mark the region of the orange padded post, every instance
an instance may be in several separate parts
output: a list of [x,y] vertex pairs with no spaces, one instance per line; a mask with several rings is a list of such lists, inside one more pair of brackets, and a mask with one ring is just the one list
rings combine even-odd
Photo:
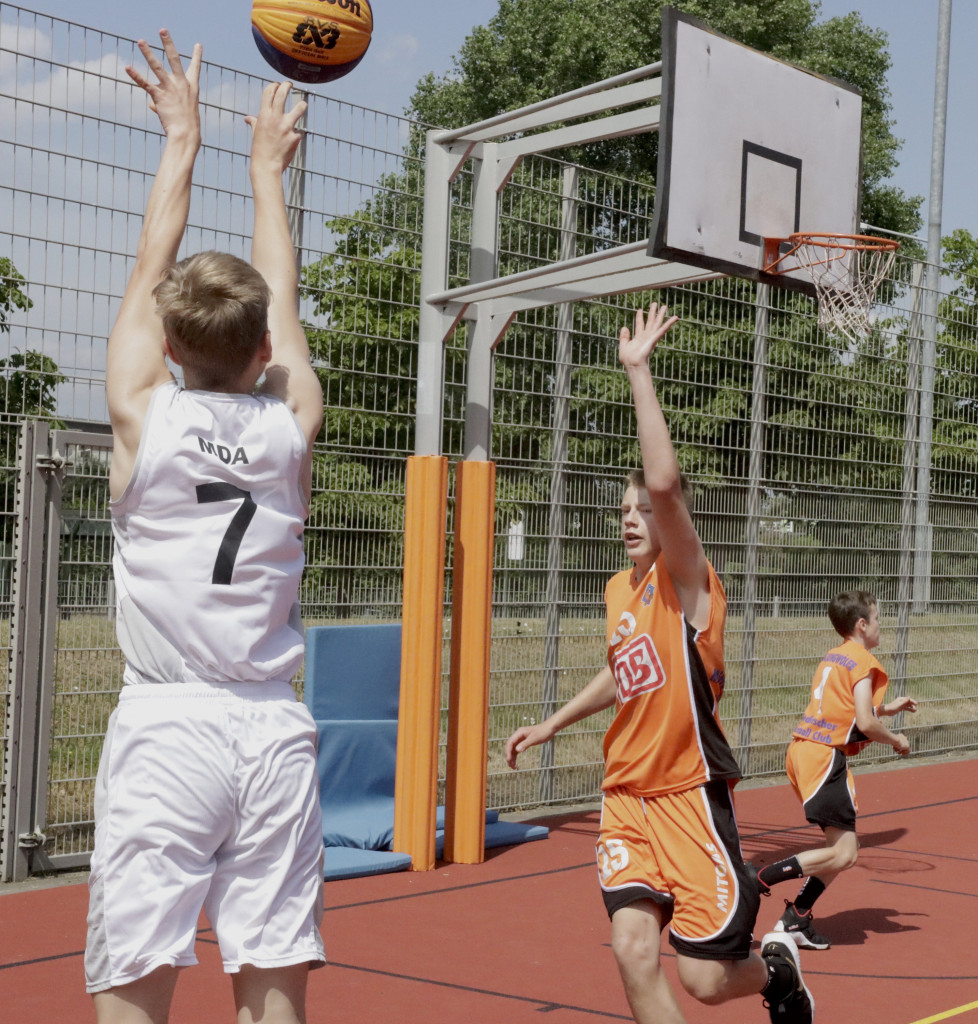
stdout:
[[495,463],[483,461],[467,461],[457,464],[450,685],[446,785],[445,860],[473,865],[484,861],[487,762],[491,608],[494,534]]
[[445,456],[412,456],[407,459],[400,693],[395,789],[393,850],[411,855],[413,870],[429,870],[434,868],[440,710],[448,464]]

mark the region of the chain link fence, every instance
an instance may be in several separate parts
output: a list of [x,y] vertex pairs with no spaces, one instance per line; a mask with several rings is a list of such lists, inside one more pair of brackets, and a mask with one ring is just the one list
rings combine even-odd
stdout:
[[[972,279],[941,276],[935,347],[927,348],[923,266],[909,245],[880,295],[871,336],[858,345],[817,329],[811,301],[729,278],[671,289],[662,299],[682,318],[653,362],[661,398],[683,466],[695,487],[695,519],[730,600],[723,723],[740,762],[751,776],[782,773],[784,745],[804,707],[815,662],[835,640],[824,612],[827,599],[842,588],[865,587],[879,595],[883,624],[882,655],[897,692],[912,692],[921,704],[916,718],[900,723],[919,754],[978,747],[978,505],[978,340]],[[497,467],[488,804],[504,810],[594,798],[600,789],[604,715],[575,725],[512,772],[502,763],[502,741],[521,723],[538,721],[587,682],[604,660],[603,586],[624,564],[617,513],[624,473],[639,463],[633,413],[614,338],[644,294],[537,309],[514,320],[493,357],[492,457]],[[9,632],[19,480],[16,455],[19,425],[29,419],[105,435],[104,344],[126,283],[162,141],[156,120],[121,69],[138,56],[133,41],[0,3],[0,530],[0,651],[15,665]],[[424,126],[310,93],[305,141],[289,177],[289,202],[302,265],[301,309],[328,405],[316,460],[302,599],[307,623],[389,621],[400,617],[405,458],[413,451],[424,163]],[[72,446],[60,495],[47,819],[41,823],[51,856],[85,857],[92,837],[90,798],[104,721],[122,677],[113,631],[106,441]],[[500,198],[500,274],[648,237],[654,193],[648,185],[578,168],[568,197],[568,163],[539,157],[520,164]],[[205,63],[201,83],[204,147],[197,166],[185,252],[217,248],[248,258],[251,229],[245,114],[257,109],[263,81]],[[463,452],[467,328],[463,322],[446,346],[443,450],[454,462]],[[455,183],[450,285],[468,281],[471,171],[465,168]],[[5,707],[3,800],[15,751],[8,682],[0,680]],[[921,381],[929,350],[936,354],[933,390]],[[445,658],[447,672],[451,565],[446,588]],[[933,435],[921,441],[932,399]],[[871,746],[861,763],[889,756]]]

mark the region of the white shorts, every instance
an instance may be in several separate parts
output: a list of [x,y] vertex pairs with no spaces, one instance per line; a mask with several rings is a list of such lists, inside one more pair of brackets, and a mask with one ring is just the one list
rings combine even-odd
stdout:
[[316,755],[316,728],[306,706],[297,701],[289,683],[126,685],[111,717],[99,767],[95,803],[96,832],[92,864],[85,966],[87,991],[93,993],[131,983],[163,965],[195,965],[194,944],[199,914],[203,906],[220,946],[225,972],[236,973],[244,965],[279,967],[326,960],[319,928],[322,919],[323,844]]

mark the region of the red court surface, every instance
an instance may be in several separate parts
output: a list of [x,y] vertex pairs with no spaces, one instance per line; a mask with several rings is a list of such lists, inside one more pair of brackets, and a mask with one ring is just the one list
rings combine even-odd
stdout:
[[[549,839],[493,852],[481,866],[439,865],[435,870],[326,884],[324,930],[330,965],[310,975],[309,1024],[429,1024],[437,1020],[468,1024],[589,1024],[630,1019],[608,942],[609,926],[597,888],[593,849],[598,819],[596,809],[539,819],[552,825]],[[836,880],[816,908],[818,928],[834,940],[829,951],[802,951],[803,966],[821,1024],[978,1024],[978,760],[950,760],[934,765],[913,764],[857,776],[862,847],[859,865]],[[84,995],[82,966],[87,890],[83,884],[0,888],[0,1021],[94,1021],[90,1000]],[[738,811],[747,859],[765,862],[818,843],[819,832],[801,822],[800,809],[787,785],[738,789]],[[173,1024],[234,1021],[229,985],[223,977],[212,936],[203,922],[198,939],[199,966],[182,972],[171,1018]],[[708,1008],[680,993],[689,1024],[746,1024],[769,1020],[758,996]],[[798,883],[785,883],[762,903],[756,936],[771,928]],[[674,977],[674,959],[665,945],[667,968]]]

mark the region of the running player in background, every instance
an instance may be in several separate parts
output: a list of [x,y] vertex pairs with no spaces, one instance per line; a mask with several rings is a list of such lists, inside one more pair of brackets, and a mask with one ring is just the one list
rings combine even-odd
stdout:
[[[281,180],[301,137],[295,129],[306,103],[287,109],[288,83],[267,86],[258,116],[247,119],[253,130],[250,170],[255,207],[252,263],[213,251],[175,262],[188,217],[192,174],[201,139],[198,100],[201,48],[198,43],[186,72],[168,31],[160,32],[167,68],[144,41],[138,42],[155,82],[127,67],[161,121],[166,141],[147,205],[133,271],[107,346],[107,395],[114,436],[110,481],[118,637],[127,661],[119,706],[112,715],[99,768],[85,969],[100,1024],[162,1024],[168,1017],[178,968],[196,963],[193,943],[202,906],[212,924],[231,983],[240,1023],[293,1024],[304,1021],[307,970],[322,963],[322,843],[314,723],[290,684],[305,652],[297,592],[304,563],[302,536],[310,496],[312,444],[322,417],[322,396],[297,312],[297,278]],[[184,387],[175,382],[165,357],[182,366]]]
[[649,357],[676,319],[652,303],[647,318],[636,312],[634,336],[624,327],[619,337],[619,358],[630,380],[644,471],[629,476],[621,507],[623,541],[634,568],[615,575],[606,586],[608,663],[581,692],[541,724],[519,728],[505,743],[505,759],[515,769],[519,752],[550,740],[562,728],[615,704],[617,713],[606,735],[602,817],[597,850],[600,886],[611,922],[612,947],[636,1024],[682,1024],[684,1017],[660,962],[660,932],[668,927],[682,985],[697,1000],[712,1005],[762,992],[773,1022],[809,1024],[814,1018],[814,1003],[803,981],[796,947],[788,935],[765,935],[759,955],[750,949],[759,900],[756,882],[743,862],[731,793],[740,772],[716,716],[724,681],[723,636],[727,604],[722,584],[708,561],[683,496],[681,474],[650,371]]
[[808,876],[793,903],[786,900],[786,909],[774,930],[791,935],[798,946],[814,949],[827,949],[831,942],[814,930],[812,907],[837,874],[856,865],[858,850],[856,831],[857,806],[854,781],[846,759],[874,741],[891,745],[897,754],[906,757],[911,750],[906,735],[891,732],[880,719],[918,708],[915,700],[904,695],[888,704],[883,702],[889,676],[871,651],[879,645],[880,627],[876,597],[867,591],[856,590],[838,594],[829,602],[828,617],[844,643],[828,652],[815,670],[810,702],[787,750],[786,767],[790,782],[803,805],[807,820],[824,830],[825,847],[804,851],[761,868],[757,873],[762,893],[769,895],[772,884]]

